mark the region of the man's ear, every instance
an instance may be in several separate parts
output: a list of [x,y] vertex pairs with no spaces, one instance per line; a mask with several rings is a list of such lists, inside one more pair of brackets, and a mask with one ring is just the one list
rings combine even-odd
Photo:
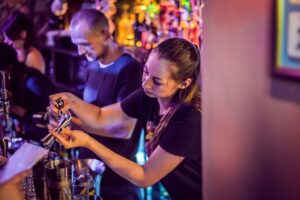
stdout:
[[187,79],[183,81],[180,85],[180,89],[184,89],[188,87],[191,83],[192,82],[191,78],[187,78]]
[[21,39],[25,40],[27,36],[27,33],[24,29],[20,34]]
[[103,30],[101,31],[102,33],[106,40],[107,39],[108,39],[112,37],[111,33],[107,30]]

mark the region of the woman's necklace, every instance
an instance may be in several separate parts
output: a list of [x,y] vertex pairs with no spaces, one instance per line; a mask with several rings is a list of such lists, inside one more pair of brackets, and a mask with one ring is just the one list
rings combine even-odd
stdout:
[[155,126],[154,122],[150,121],[147,121],[146,130],[146,140],[150,140],[153,136],[154,134]]

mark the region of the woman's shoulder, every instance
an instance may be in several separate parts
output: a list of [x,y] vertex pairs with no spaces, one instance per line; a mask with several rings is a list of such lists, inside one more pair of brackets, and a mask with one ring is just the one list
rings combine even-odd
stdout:
[[28,52],[27,55],[27,56],[36,57],[42,57],[42,54],[40,50],[35,47],[31,47]]
[[25,64],[30,67],[32,67],[38,70],[42,73],[44,74],[45,72],[45,62],[43,57],[41,53],[37,48],[33,47],[31,47],[29,52],[28,53],[26,57]]
[[174,124],[186,127],[189,126],[193,126],[196,124],[201,124],[201,112],[198,110],[192,105],[180,105],[180,106],[175,112],[170,121],[170,124]]
[[190,117],[195,117],[200,118],[201,116],[201,112],[194,106],[190,104],[184,104],[180,105],[178,109],[174,115],[176,116],[185,117],[192,118]]
[[156,98],[152,98],[146,95],[143,88],[139,88],[137,89],[130,94],[129,97],[131,97],[133,99],[139,99],[143,102],[149,103],[152,102],[156,102],[158,103]]

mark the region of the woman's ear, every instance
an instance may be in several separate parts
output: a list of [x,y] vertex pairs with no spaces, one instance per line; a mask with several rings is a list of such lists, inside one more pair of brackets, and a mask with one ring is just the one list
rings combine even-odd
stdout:
[[27,33],[24,29],[20,34],[21,39],[25,40],[27,36]]
[[180,85],[180,89],[184,89],[188,87],[191,83],[192,82],[191,78],[187,78],[187,79],[183,81]]

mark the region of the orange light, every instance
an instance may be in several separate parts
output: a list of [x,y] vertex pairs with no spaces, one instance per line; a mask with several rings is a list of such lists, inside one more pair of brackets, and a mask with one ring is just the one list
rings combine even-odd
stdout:
[[136,44],[137,47],[141,47],[142,46],[142,42],[141,41],[137,41]]
[[146,49],[151,49],[151,44],[147,43],[149,44],[146,44]]

